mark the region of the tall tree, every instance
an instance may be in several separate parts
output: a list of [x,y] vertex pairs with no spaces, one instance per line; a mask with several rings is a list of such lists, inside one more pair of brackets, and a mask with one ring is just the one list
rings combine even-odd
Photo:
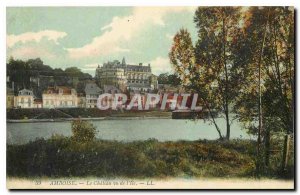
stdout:
[[[258,156],[264,154],[263,163],[257,163],[257,166],[265,166],[263,167],[257,167],[258,172],[269,165],[270,147],[270,135],[275,132],[285,132],[285,134],[289,134],[293,132],[293,116],[294,72],[294,18],[293,9],[286,7],[253,7],[245,12],[244,38],[243,39],[244,46],[240,48],[240,53],[246,61],[235,62],[245,67],[243,78],[245,82],[241,84],[242,88],[241,92],[235,106],[235,110],[238,114],[240,119],[245,125],[249,129],[254,133],[261,136],[264,144],[258,148]],[[261,118],[259,111],[259,93],[258,80],[259,66],[261,69],[261,112]],[[283,151],[283,159],[285,159],[287,154]],[[260,144],[260,140],[258,140],[258,145]]]
[[199,7],[195,14],[194,20],[198,29],[198,40],[196,44],[195,51],[196,64],[201,65],[202,72],[201,76],[204,81],[204,89],[210,94],[207,98],[211,106],[225,118],[226,124],[226,139],[230,139],[230,128],[232,121],[236,118],[230,116],[232,104],[233,104],[239,89],[239,77],[237,76],[239,72],[239,67],[235,67],[234,58],[236,56],[236,45],[241,32],[241,7]]
[[190,34],[186,29],[182,29],[174,36],[173,43],[171,50],[169,54],[170,60],[175,70],[175,72],[181,80],[181,84],[188,90],[198,93],[201,100],[203,104],[203,109],[208,110],[211,120],[215,127],[219,135],[220,139],[224,139],[223,138],[221,131],[218,125],[215,120],[215,116],[213,114],[213,110],[211,109],[212,105],[211,106],[212,92],[211,94],[209,88],[206,83],[206,79],[200,75],[206,74],[210,74],[208,70],[203,69],[200,65],[196,63],[195,55],[195,51]]

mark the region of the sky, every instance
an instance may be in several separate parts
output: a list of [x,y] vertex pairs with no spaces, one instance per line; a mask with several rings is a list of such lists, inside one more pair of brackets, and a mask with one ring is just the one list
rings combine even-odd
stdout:
[[172,68],[169,61],[168,54],[172,44],[173,37],[180,28],[186,28],[191,34],[194,42],[197,33],[193,19],[196,7],[8,7],[6,12],[7,38],[7,60],[12,56],[15,59],[20,59],[25,60],[39,57],[44,63],[54,68],[65,68],[73,66],[80,68],[83,72],[87,72],[94,76],[96,67],[108,61],[119,60],[120,62],[124,56],[128,64],[136,64],[141,63],[146,64],[150,63],[152,68],[152,72],[157,75],[167,72],[172,73]]

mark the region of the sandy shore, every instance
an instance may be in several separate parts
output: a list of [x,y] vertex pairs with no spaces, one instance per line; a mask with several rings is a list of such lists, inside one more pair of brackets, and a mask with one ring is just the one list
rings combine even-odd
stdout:
[[207,179],[203,178],[199,179],[163,179],[165,180],[149,179],[140,180],[132,179],[112,179],[90,178],[73,178],[50,179],[49,178],[38,180],[40,179],[33,179],[7,178],[7,188],[10,189],[294,189],[294,180],[286,180],[264,179],[257,180],[253,179],[239,178],[226,179],[212,178]]

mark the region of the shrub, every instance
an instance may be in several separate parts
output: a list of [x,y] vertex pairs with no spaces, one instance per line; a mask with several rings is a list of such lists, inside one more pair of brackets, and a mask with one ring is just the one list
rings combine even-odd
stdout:
[[87,121],[83,121],[79,119],[72,122],[72,134],[73,132],[72,138],[74,141],[81,142],[87,142],[91,141],[95,139],[96,132],[96,128],[93,125],[93,124]]

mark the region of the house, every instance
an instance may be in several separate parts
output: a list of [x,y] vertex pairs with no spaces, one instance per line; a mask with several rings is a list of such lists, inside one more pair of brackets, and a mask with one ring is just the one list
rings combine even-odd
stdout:
[[77,93],[75,89],[64,86],[57,86],[55,87],[48,87],[48,89],[43,92],[42,97],[43,104],[43,108],[67,108],[78,107],[78,102]]
[[78,107],[81,108],[85,108],[86,106],[86,96],[82,93],[78,93],[80,94],[77,94]]
[[15,107],[20,108],[33,108],[34,98],[33,92],[31,90],[25,89],[23,89],[18,92],[18,96],[15,96]]
[[42,99],[34,99],[33,107],[36,108],[42,108]]
[[104,91],[98,87],[96,83],[92,82],[88,82],[90,83],[87,83],[85,87],[86,101],[86,107],[89,108],[96,108],[97,106],[97,102],[99,95]]

